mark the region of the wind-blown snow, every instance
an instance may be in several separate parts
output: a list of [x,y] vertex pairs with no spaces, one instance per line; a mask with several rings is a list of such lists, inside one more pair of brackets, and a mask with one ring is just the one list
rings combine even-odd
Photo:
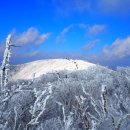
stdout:
[[35,78],[36,78],[42,75],[47,73],[59,71],[66,70],[72,71],[81,70],[87,69],[89,67],[94,66],[96,65],[85,61],[80,60],[76,60],[60,59],[50,59],[48,60],[42,60],[28,63],[21,65],[19,70],[11,76],[11,80],[24,79],[32,79],[34,76],[35,74]]

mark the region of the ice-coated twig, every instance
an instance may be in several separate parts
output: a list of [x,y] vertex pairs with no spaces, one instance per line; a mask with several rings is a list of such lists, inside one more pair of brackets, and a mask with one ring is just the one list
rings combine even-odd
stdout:
[[85,88],[84,88],[82,84],[82,89],[85,95],[89,96],[91,100],[90,99],[92,106],[93,104],[93,106],[95,110],[99,116],[100,118],[101,116],[101,115],[97,107],[98,107],[98,106],[96,102],[90,94],[86,92]]
[[14,115],[15,113],[14,122],[14,130],[17,130],[16,126],[17,122],[17,111],[15,106],[14,108]]
[[101,90],[101,97],[103,106],[104,116],[105,118],[107,115],[107,105],[106,92],[106,86],[104,85],[102,85]]
[[65,125],[66,119],[65,110],[64,106],[62,106],[63,116],[63,121]]
[[[45,110],[46,110],[46,106],[47,102],[50,97],[52,93],[52,86],[53,85],[49,84],[48,88],[45,89],[40,96],[36,95],[38,96],[34,104],[34,106],[32,112],[32,116],[35,117],[35,118],[30,121],[27,125],[26,130],[28,127],[28,126],[37,124],[40,122],[38,122],[40,117],[41,117]],[[40,107],[42,105],[41,109],[42,107],[42,109],[36,117],[35,116],[35,112],[37,111],[38,107]],[[46,93],[48,93],[44,100],[42,99],[43,97]],[[43,103],[41,104],[39,104],[40,100],[43,100]]]

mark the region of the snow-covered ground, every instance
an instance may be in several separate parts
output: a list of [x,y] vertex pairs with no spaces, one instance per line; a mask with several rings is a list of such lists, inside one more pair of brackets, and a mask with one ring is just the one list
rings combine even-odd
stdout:
[[[0,100],[0,130],[89,130],[130,130],[130,77],[130,67],[122,68],[124,67],[119,67],[114,71],[106,67],[101,66],[92,64],[84,61],[78,60],[56,59],[51,60],[47,60],[37,61],[25,64],[15,66],[10,68],[10,76],[13,79],[27,79],[32,78],[33,73],[36,73],[36,77],[43,75],[32,82],[29,80],[20,80],[9,82],[5,88],[4,93],[1,93]],[[46,74],[45,73],[54,71],[51,75],[50,73]],[[69,70],[67,71],[62,71],[58,73],[61,70]],[[82,71],[75,71],[77,70],[84,70]],[[90,67],[90,69],[86,68]]]
[[49,72],[54,72],[64,70],[74,71],[77,70],[82,70],[86,69],[91,66],[95,66],[96,65],[85,61],[80,60],[62,59],[50,59],[48,60],[44,60],[36,61],[28,63],[21,65],[20,64],[20,69],[15,73],[11,76],[11,80],[24,79],[32,79],[34,74],[35,74],[35,77],[38,77]]

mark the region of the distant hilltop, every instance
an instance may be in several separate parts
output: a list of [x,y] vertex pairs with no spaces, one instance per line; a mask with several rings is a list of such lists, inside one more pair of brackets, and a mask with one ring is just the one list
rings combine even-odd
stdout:
[[41,60],[32,62],[19,65],[16,66],[15,71],[13,71],[12,70],[10,79],[12,80],[23,79],[32,79],[33,75],[35,75],[35,77],[38,77],[44,74],[52,72],[60,71],[65,70],[74,71],[79,70],[83,70],[88,68],[92,66],[96,66],[97,65],[81,60],[64,59],[50,59],[46,60]]

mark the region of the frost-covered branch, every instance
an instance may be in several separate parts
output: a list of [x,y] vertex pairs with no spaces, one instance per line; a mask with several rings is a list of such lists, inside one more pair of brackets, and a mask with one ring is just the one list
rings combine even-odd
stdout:
[[[84,94],[87,96],[89,96],[91,104],[94,108],[95,112],[98,114],[99,118],[99,119],[89,112],[87,112],[87,114],[91,119],[91,130],[96,130],[97,126],[100,125],[100,124],[102,121],[106,116],[102,117],[102,113],[100,111],[97,103],[93,97],[90,93],[86,92],[85,88],[84,88],[82,84],[82,89]],[[102,92],[101,91],[102,95],[101,93],[102,99],[102,104],[100,104],[102,109],[103,109],[104,113],[106,114],[107,109],[106,106],[107,108],[106,101],[106,90],[103,85]],[[103,107],[102,105],[103,103]]]
[[101,90],[101,95],[103,107],[104,115],[104,117],[107,117],[107,101],[106,97],[107,99],[106,92],[106,86],[104,85],[102,85]]
[[[49,99],[52,93],[52,88],[51,84],[47,84],[49,85],[48,88],[47,87],[44,91],[43,90],[41,94],[35,90],[33,91],[35,91],[35,95],[37,98],[34,104],[33,108],[31,108],[30,113],[33,115],[31,116],[35,118],[31,120],[27,125],[27,130],[29,126],[34,125],[39,123],[39,121],[38,123],[39,119],[42,115],[46,109],[46,106],[47,102]],[[39,115],[34,114],[38,111],[41,111],[37,114]],[[45,95],[45,99],[44,97]]]
[[77,104],[76,108],[78,113],[78,115],[81,121],[83,126],[86,130],[90,130],[90,126],[91,128],[90,123],[90,122],[86,114],[86,110],[89,108],[84,106],[85,104],[85,98],[81,96],[75,96],[76,100],[77,100]]

